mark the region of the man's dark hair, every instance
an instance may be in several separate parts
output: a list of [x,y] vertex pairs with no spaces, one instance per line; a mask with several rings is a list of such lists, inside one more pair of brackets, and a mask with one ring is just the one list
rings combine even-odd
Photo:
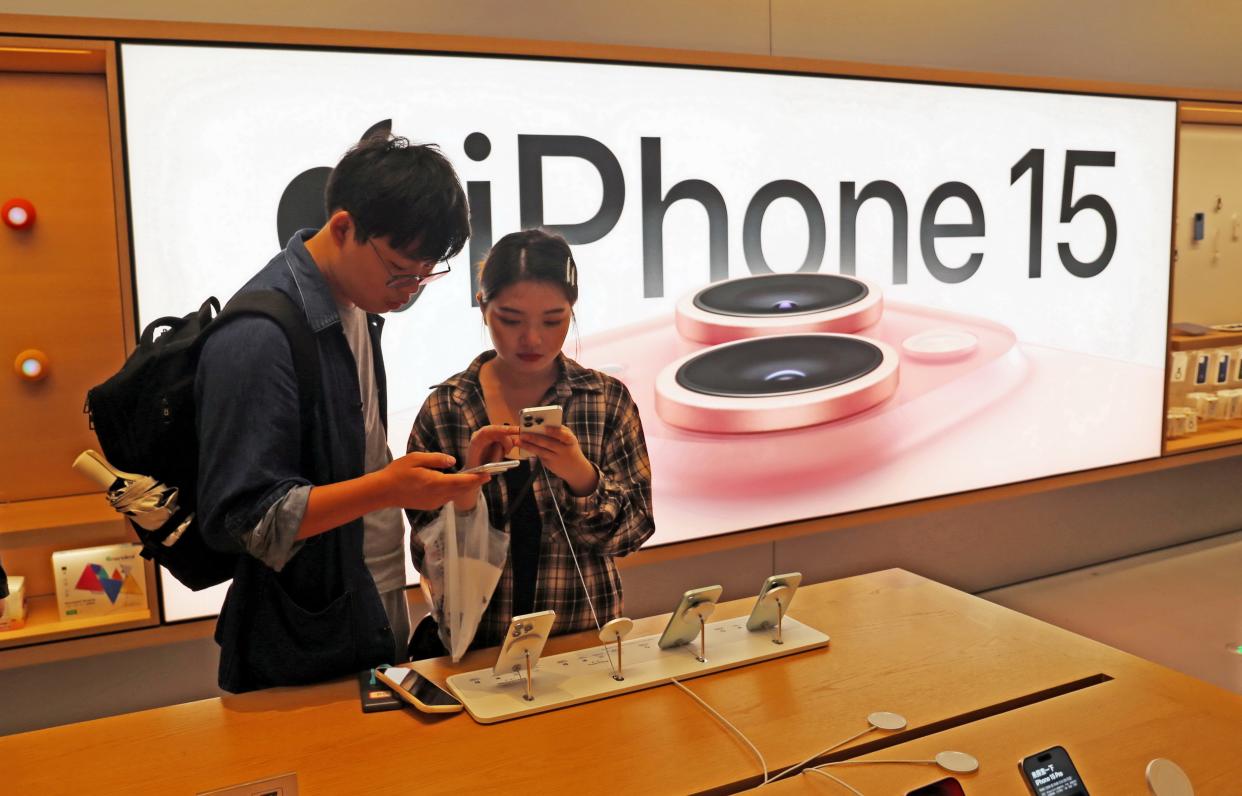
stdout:
[[387,238],[391,247],[414,259],[438,262],[449,259],[461,250],[470,235],[468,204],[458,177],[450,162],[434,144],[413,144],[406,138],[380,134],[367,137],[348,151],[330,174],[325,190],[325,202],[328,216],[339,210],[348,211],[355,221],[357,241],[361,242],[373,237]]

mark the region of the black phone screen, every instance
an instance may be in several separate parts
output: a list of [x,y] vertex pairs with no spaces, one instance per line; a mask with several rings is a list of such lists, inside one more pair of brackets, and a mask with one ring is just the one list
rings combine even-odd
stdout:
[[1034,796],[1090,796],[1066,750],[1060,746],[1056,746],[1023,759],[1021,766],[1022,771]]
[[[439,687],[413,670],[394,667],[385,672],[386,676],[400,684],[401,688],[410,694],[416,700],[426,705],[435,707],[442,706],[456,706],[462,704],[454,696]],[[399,680],[393,675],[400,675]]]

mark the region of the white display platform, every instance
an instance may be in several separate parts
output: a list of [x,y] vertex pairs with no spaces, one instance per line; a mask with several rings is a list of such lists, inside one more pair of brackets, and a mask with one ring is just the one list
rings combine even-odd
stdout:
[[476,721],[487,724],[526,716],[660,685],[674,678],[685,679],[826,646],[830,636],[786,616],[783,625],[783,644],[774,643],[775,629],[753,632],[746,630],[746,616],[707,624],[707,662],[698,662],[699,642],[661,651],[657,644],[658,634],[623,641],[622,672],[625,680],[615,681],[608,654],[616,659],[616,644],[610,645],[606,655],[603,645],[541,658],[535,667],[531,701],[525,701],[525,674],[493,675],[490,668],[449,676],[446,683]]

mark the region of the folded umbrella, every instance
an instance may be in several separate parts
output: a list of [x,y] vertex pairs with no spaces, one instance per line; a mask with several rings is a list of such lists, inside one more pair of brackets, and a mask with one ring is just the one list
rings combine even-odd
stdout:
[[[112,466],[101,454],[93,450],[87,450],[78,456],[73,465],[74,469],[94,481],[106,490],[106,496],[113,508],[129,517],[134,523],[147,530],[156,530],[164,526],[177,511],[178,488],[168,486],[148,476],[121,471]],[[188,520],[180,528],[163,541],[165,545],[171,545],[188,524]]]

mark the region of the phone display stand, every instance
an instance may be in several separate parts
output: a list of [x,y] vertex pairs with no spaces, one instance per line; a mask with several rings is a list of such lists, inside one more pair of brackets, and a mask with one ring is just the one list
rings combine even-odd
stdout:
[[514,642],[509,649],[514,652],[522,655],[524,660],[524,671],[525,693],[522,698],[528,702],[534,701],[533,690],[533,672],[538,659],[539,653],[543,645],[543,639],[538,637],[531,637]]
[[707,654],[706,642],[707,644],[706,621],[714,611],[716,605],[714,601],[701,601],[689,607],[686,612],[687,616],[692,615],[698,618],[700,626],[700,650],[696,658],[700,663],[707,663],[706,653]]
[[633,630],[633,621],[625,617],[619,617],[606,623],[600,630],[599,637],[602,643],[606,645],[616,643],[616,653],[615,670],[612,675],[613,679],[617,681],[624,681],[622,662],[623,645],[622,640]]
[[[686,645],[663,650],[658,647],[659,633],[618,642],[628,663],[623,680],[614,679],[609,648],[597,647],[548,656],[532,663],[538,686],[526,700],[528,678],[519,673],[493,674],[491,667],[447,677],[447,685],[478,723],[494,723],[661,685],[674,678],[685,679],[828,646],[829,636],[790,617],[784,618],[784,645],[773,645],[765,635],[748,631],[745,617],[738,618],[703,624],[702,637],[711,639],[712,659],[700,661],[701,646],[697,652]],[[609,639],[615,641],[615,634],[609,631]]]
[[775,635],[772,640],[774,644],[780,645],[784,643],[782,636],[784,614],[788,607],[792,594],[792,590],[782,585],[770,589],[759,598],[760,602],[775,604],[778,618],[775,627]]
[[1153,796],[1194,796],[1194,788],[1188,776],[1175,762],[1166,758],[1157,758],[1150,761],[1145,771],[1148,788]]

